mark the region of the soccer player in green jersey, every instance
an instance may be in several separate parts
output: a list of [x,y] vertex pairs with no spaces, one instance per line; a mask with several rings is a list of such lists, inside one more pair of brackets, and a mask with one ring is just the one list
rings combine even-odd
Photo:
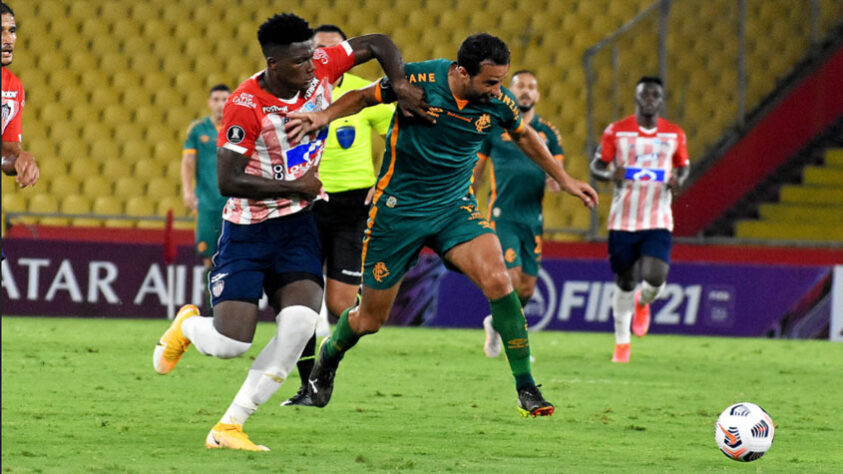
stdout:
[[[505,267],[500,244],[489,223],[478,210],[471,186],[472,173],[480,146],[496,124],[505,129],[526,155],[556,180],[562,189],[578,197],[590,208],[597,203],[597,194],[588,184],[571,178],[551,155],[536,132],[524,124],[515,97],[501,85],[509,69],[509,49],[499,38],[484,33],[470,36],[460,46],[456,62],[442,59],[404,65],[408,81],[424,89],[429,114],[437,120],[433,125],[395,114],[387,139],[388,144],[369,215],[363,253],[363,286],[360,304],[343,312],[333,333],[323,344],[308,383],[309,393],[315,406],[324,406],[329,402],[338,365],[345,352],[352,348],[362,336],[376,332],[387,319],[402,278],[415,261],[423,245],[432,248],[452,267],[466,274],[484,293],[490,302],[494,328],[501,334],[516,385],[519,411],[524,415],[551,415],[555,407],[542,396],[532,377],[526,319]],[[318,129],[336,118],[355,113],[367,106],[395,100],[389,81],[383,79],[369,88],[347,93],[325,111],[290,115],[287,132],[293,141],[311,129]]]
[[[478,154],[478,163],[475,169],[475,186],[479,183],[488,164],[490,171],[491,183],[488,217],[500,240],[506,266],[522,306],[526,306],[534,292],[541,258],[543,221],[542,204],[546,185],[552,190],[558,191],[556,184],[541,168],[527,158],[504,129],[496,129],[485,139]],[[517,99],[523,121],[536,131],[555,159],[562,165],[564,158],[560,134],[554,126],[537,115],[534,108],[539,99],[537,78],[531,71],[521,70],[514,73],[510,82],[510,90]],[[501,350],[500,337],[492,325],[492,316],[488,315],[482,322],[487,336],[483,351],[489,357],[497,357]]]
[[218,239],[221,231],[222,211],[228,199],[220,194],[217,182],[217,134],[221,125],[224,105],[230,94],[230,88],[222,83],[210,89],[208,103],[211,115],[194,120],[189,126],[182,154],[181,178],[183,189],[183,198],[186,208],[196,213],[197,219],[195,237],[196,253],[202,260],[207,270],[211,268],[211,258],[216,251]]
[[[383,136],[387,132],[395,109],[392,104],[380,104],[331,123],[319,170],[319,176],[329,197],[328,201],[317,201],[312,208],[320,236],[326,280],[325,292],[325,307],[335,319],[347,308],[355,303],[362,277],[360,266],[363,236],[375,182],[372,143],[372,130]],[[297,365],[302,384],[300,390],[281,405],[312,405],[307,392],[307,379],[314,365],[316,335],[306,345]],[[323,24],[314,29],[314,48],[333,47],[348,38],[337,25]],[[346,72],[334,85],[332,96],[334,100],[349,91],[368,86],[372,82]],[[317,333],[323,330],[317,327]]]

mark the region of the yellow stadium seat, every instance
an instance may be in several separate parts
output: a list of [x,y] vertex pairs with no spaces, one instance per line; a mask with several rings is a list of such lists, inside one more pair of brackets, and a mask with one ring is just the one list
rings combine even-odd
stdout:
[[4,186],[4,192],[2,195],[2,205],[5,212],[13,213],[26,212],[27,210],[27,196],[21,192],[11,192]]
[[99,140],[110,139],[112,132],[112,128],[111,126],[114,122],[107,121],[104,116],[104,122],[90,122],[84,123],[81,134],[82,138],[90,143]]
[[[132,197],[126,203],[126,215],[134,217],[155,217],[155,210],[154,206],[149,200],[144,197]],[[165,224],[164,221],[158,220],[137,220],[136,225],[137,228],[153,229],[156,228],[163,228]]]
[[[151,105],[143,105],[135,109],[135,121],[139,126],[144,124],[148,125],[159,124],[163,121],[163,112],[161,108]],[[149,101],[148,104],[152,101]]]
[[101,196],[109,196],[112,192],[112,179],[103,176],[99,174],[94,174],[84,178],[82,185],[82,194],[94,198]]
[[181,178],[181,160],[172,160],[167,162],[166,169],[166,175],[169,179],[174,180],[179,183]]
[[77,159],[88,159],[88,144],[79,138],[67,138],[58,142],[59,144],[57,152],[57,156],[67,163],[70,163]]
[[170,54],[165,56],[163,61],[162,68],[170,77],[176,76],[183,71],[188,71],[192,70],[192,65],[190,57],[180,54]]
[[111,86],[116,90],[126,91],[126,90],[139,87],[141,83],[140,74],[131,70],[126,69],[124,70],[115,71],[111,76]]
[[[54,195],[61,197],[76,194],[80,191],[80,180],[72,176],[64,175],[53,175],[49,177],[49,192]],[[43,176],[43,169],[42,172],[42,177]]]
[[92,158],[101,162],[108,162],[119,158],[119,150],[117,145],[112,139],[100,139],[102,140],[97,140],[92,143],[90,154]]
[[109,72],[114,73],[118,71],[126,70],[128,67],[128,62],[123,53],[113,52],[115,53],[106,53],[100,57],[100,69],[108,73]]
[[141,181],[136,178],[128,176],[118,178],[115,182],[114,193],[117,197],[127,198],[144,195],[144,187]]
[[[115,156],[104,161],[102,172],[103,176],[110,178],[113,180],[118,180],[119,178],[132,177],[131,168],[128,162],[115,155]],[[119,193],[121,191],[115,190]]]
[[61,20],[55,20],[50,22],[49,32],[52,36],[57,38],[78,35],[80,31],[80,27],[76,19],[74,18],[58,16],[56,12],[50,12],[48,18],[61,18]]
[[61,104],[52,104],[51,106],[39,108],[39,121],[43,123],[48,124],[67,121],[69,117],[69,113],[68,108]]
[[[123,201],[113,196],[100,196],[95,199],[93,206],[93,213],[105,216],[120,216],[124,214],[123,209]],[[105,227],[128,228],[134,227],[134,221],[130,219],[106,219],[104,222]]]
[[141,77],[145,80],[149,74],[153,74],[158,71],[160,71],[161,61],[160,57],[151,53],[145,52],[132,55],[130,59],[130,68],[142,74]]
[[137,109],[137,108],[150,105],[152,102],[152,96],[149,90],[140,86],[122,90],[122,99],[121,104],[131,110]]
[[179,132],[181,131],[160,123],[154,123],[147,126],[146,137],[147,141],[154,143],[165,141],[172,141]]
[[161,16],[170,20],[179,25],[189,20],[189,12],[190,14],[189,4],[184,4],[180,2],[168,2],[163,7]]
[[[36,158],[40,173],[41,179],[51,179],[57,176],[64,176],[67,172],[67,166],[65,162],[53,154],[33,148],[31,147],[37,145],[34,143],[30,145],[30,150]],[[44,142],[36,142],[40,143]]]
[[161,163],[167,163],[174,160],[176,161],[180,161],[181,153],[182,148],[179,143],[170,139],[168,140],[164,140],[156,141],[153,150],[153,156],[155,160]]
[[126,140],[118,140],[122,145],[121,155],[123,159],[131,161],[151,159],[152,155],[152,148],[148,143],[140,139],[133,139]]
[[131,114],[129,109],[120,104],[115,104],[104,107],[102,121],[110,125],[109,129],[113,130],[114,127],[119,124],[129,123],[131,120]]
[[116,53],[119,51],[118,46],[113,37],[109,36],[98,37],[92,38],[90,44],[90,52],[99,58],[108,53]]
[[165,176],[165,169],[157,162],[150,158],[142,158],[144,159],[139,159],[134,163],[132,175],[143,180],[149,180]]
[[76,86],[69,86],[60,90],[58,94],[58,100],[69,107],[71,107],[78,103],[87,103],[88,99],[88,94],[86,90]]
[[190,123],[197,118],[195,111],[192,110],[185,107],[172,107],[166,111],[166,123],[175,129],[185,130]]
[[92,54],[82,51],[78,51],[70,56],[69,66],[70,70],[82,73],[96,70],[98,59]]
[[[28,211],[32,213],[48,213],[57,214],[59,209],[57,197],[49,194],[36,194],[28,201]],[[39,224],[46,225],[55,225],[59,226],[68,224],[68,220],[52,216],[40,216],[37,218]]]
[[165,177],[157,177],[149,180],[146,192],[146,196],[152,200],[156,201],[164,197],[173,196],[178,196],[178,190],[175,182]]
[[[202,35],[203,28],[200,23],[193,21],[183,21],[178,23],[178,27],[175,29],[174,36],[183,41],[188,41],[193,38],[200,38]],[[205,47],[207,48],[207,42]]]
[[82,124],[92,122],[100,121],[100,109],[91,105],[83,103],[73,106],[70,110],[70,120],[74,122]]
[[[130,10],[131,4],[127,2],[115,1],[105,2],[100,9],[100,15],[103,20],[114,22],[115,24],[114,32],[119,35],[123,30],[116,28],[117,24],[122,22],[135,24],[131,19]],[[140,32],[137,30],[136,34]]]
[[83,180],[87,177],[99,173],[99,163],[92,159],[87,157],[77,157],[67,161],[70,161],[69,175],[79,180]]
[[147,21],[159,18],[159,9],[151,7],[150,2],[138,2],[131,5],[129,17],[142,24]]
[[90,102],[94,105],[103,108],[109,105],[114,105],[119,103],[119,97],[117,93],[107,86],[93,89],[91,93]]
[[[203,54],[207,54],[209,50],[208,42],[201,35],[199,36],[190,37],[185,39],[183,54],[192,58],[196,57]],[[254,30],[252,30],[253,34]]]
[[143,137],[143,130],[140,125],[130,121],[131,122],[119,123],[115,126],[114,133],[114,138],[118,143],[123,143],[131,141],[142,141]]
[[173,28],[171,24],[165,20],[157,18],[154,18],[143,22],[143,35],[148,38],[166,38],[171,37]]
[[[67,215],[76,215],[91,214],[91,199],[86,196],[80,195],[70,195],[62,198],[60,206],[61,213]],[[70,219],[70,225],[75,226],[95,227],[100,225],[101,221],[97,219],[77,217]]]
[[[102,87],[107,87],[109,83],[109,78],[107,74],[97,69],[76,69],[82,71],[80,78],[80,83],[85,89],[91,90]],[[72,63],[71,61],[71,67],[74,67]]]
[[175,73],[175,88],[187,92],[189,95],[198,90],[205,89],[203,88],[199,74],[191,70],[183,70]]
[[171,76],[168,74],[160,72],[151,72],[143,75],[142,86],[154,96],[157,91],[171,89],[172,81]]
[[161,198],[158,202],[156,215],[165,217],[170,209],[172,209],[175,217],[187,217],[189,214],[181,197],[171,196]]

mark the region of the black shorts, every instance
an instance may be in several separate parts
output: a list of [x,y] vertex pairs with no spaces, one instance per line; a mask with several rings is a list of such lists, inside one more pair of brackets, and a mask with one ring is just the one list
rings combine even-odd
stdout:
[[669,230],[663,229],[654,229],[634,232],[620,231],[610,231],[608,244],[610,265],[614,274],[620,274],[627,271],[643,256],[649,256],[657,258],[669,264],[672,245],[672,236]]
[[325,266],[325,273],[327,277],[344,283],[356,285],[360,285],[362,275],[361,271],[362,265],[361,257],[363,239],[368,217],[369,205],[364,205],[364,201],[368,192],[368,188],[335,193],[331,193],[329,202],[319,201],[313,207],[322,247],[322,260]]

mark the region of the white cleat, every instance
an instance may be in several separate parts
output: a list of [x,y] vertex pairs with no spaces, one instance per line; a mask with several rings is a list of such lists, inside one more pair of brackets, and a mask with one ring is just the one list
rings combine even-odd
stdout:
[[487,357],[494,358],[500,354],[501,350],[501,339],[499,334],[492,325],[492,316],[489,315],[483,319],[483,325],[486,337],[484,345],[484,352]]

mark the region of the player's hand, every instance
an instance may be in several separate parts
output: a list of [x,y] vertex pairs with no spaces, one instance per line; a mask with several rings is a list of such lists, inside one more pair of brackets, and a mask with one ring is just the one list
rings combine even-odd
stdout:
[[612,175],[612,179],[616,185],[620,185],[625,179],[626,172],[625,167],[621,165],[617,165],[614,170]]
[[185,191],[183,194],[183,201],[186,208],[192,212],[196,211],[198,207],[198,199],[193,191]]
[[680,188],[680,185],[678,180],[676,176],[675,175],[670,178],[670,179],[667,184],[667,186],[671,193],[674,198],[676,197],[679,192]]
[[285,125],[285,130],[291,145],[297,144],[309,133],[313,131],[318,130],[328,125],[330,121],[327,113],[322,111],[318,112],[294,112],[287,115],[287,121]]
[[597,192],[587,183],[569,177],[564,183],[559,183],[564,190],[570,194],[579,198],[589,209],[593,208],[598,204],[599,200]]
[[422,89],[404,80],[397,83],[393,83],[392,87],[397,97],[397,105],[399,109],[404,117],[418,117],[430,124],[436,124],[435,117],[427,113],[429,106],[424,99],[424,93]]
[[371,204],[373,197],[375,192],[376,186],[372,186],[368,191],[363,204],[367,206]]
[[561,191],[561,187],[557,181],[550,176],[548,175],[546,178],[546,187],[548,191],[553,192],[557,192]]
[[21,151],[18,157],[15,161],[14,165],[17,176],[16,177],[16,181],[22,188],[34,185],[38,180],[40,176],[40,171],[35,161],[34,156],[30,153],[25,151]]
[[307,172],[295,181],[299,185],[299,190],[298,192],[304,196],[306,200],[311,201],[322,192],[322,183],[318,176],[317,167],[311,167]]

